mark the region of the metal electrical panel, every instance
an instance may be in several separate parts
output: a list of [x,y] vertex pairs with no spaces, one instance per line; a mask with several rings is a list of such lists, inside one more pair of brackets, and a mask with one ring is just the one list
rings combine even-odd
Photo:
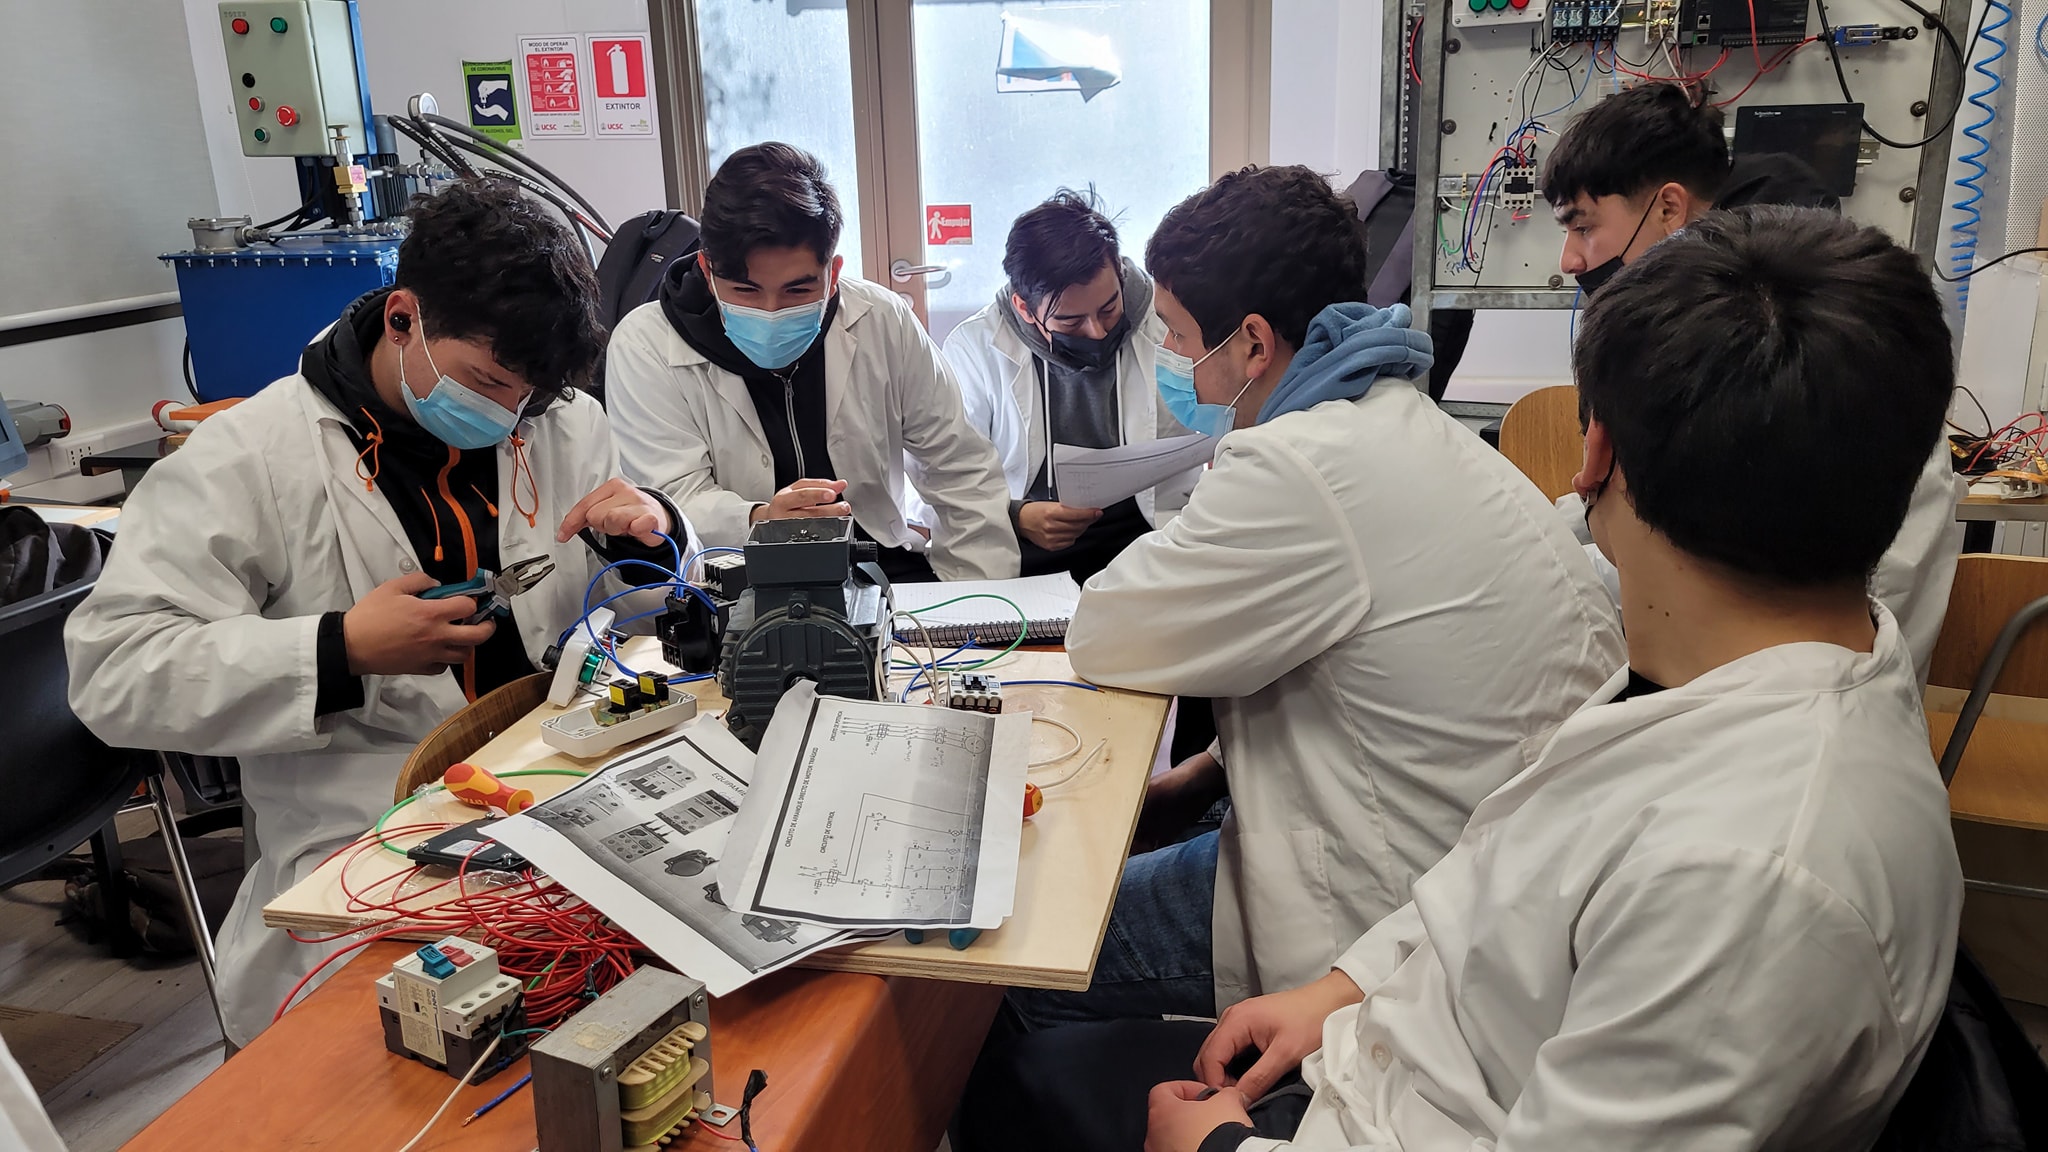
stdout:
[[333,129],[346,131],[349,153],[371,152],[366,131],[361,68],[347,0],[223,0],[218,10],[243,152],[247,156],[309,156],[334,154]]
[[[1407,9],[1385,65],[1401,73],[1399,137],[1413,141],[1417,189],[1415,308],[1570,308],[1574,285],[1558,268],[1563,235],[1537,185],[1548,150],[1573,120],[1596,101],[1650,75],[1703,77],[1732,134],[1745,108],[1766,109],[1780,122],[1862,105],[1852,137],[1853,182],[1842,201],[1846,216],[1881,228],[1931,262],[1936,246],[1960,68],[1947,40],[1899,0],[1823,0],[1853,99],[1843,98],[1815,0],[1710,0],[1495,0],[1428,0],[1418,13]],[[1957,43],[1968,38],[1967,0],[1944,0],[1938,10]],[[1862,119],[1896,142],[1929,141],[1920,148],[1881,147],[1860,125]],[[1840,144],[1822,160],[1840,157]]]

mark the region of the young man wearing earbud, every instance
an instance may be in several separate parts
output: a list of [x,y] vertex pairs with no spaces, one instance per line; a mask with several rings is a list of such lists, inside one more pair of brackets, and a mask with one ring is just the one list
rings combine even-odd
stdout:
[[[723,163],[706,188],[699,251],[672,264],[657,299],[621,319],[607,348],[606,397],[628,475],[672,497],[712,546],[741,546],[755,523],[774,518],[852,516],[861,535],[879,544],[882,568],[896,580],[1009,578],[1018,575],[1019,557],[1001,463],[987,438],[969,426],[951,372],[901,296],[847,274],[837,250],[842,219],[837,197],[817,159],[787,144],[767,143],[741,149]],[[913,523],[906,481],[930,510],[931,523]]]
[[1086,586],[1067,638],[1073,668],[1090,682],[1213,699],[1221,755],[1201,754],[1155,779],[1146,806],[1199,813],[1227,788],[1234,807],[1222,830],[1131,859],[1089,991],[1011,993],[1026,1023],[1159,1014],[1207,1016],[1245,997],[1294,987],[1319,977],[1353,938],[1406,900],[1410,883],[1447,851],[1477,801],[1523,767],[1522,744],[1567,716],[1622,660],[1617,617],[1584,554],[1528,479],[1439,409],[1411,381],[1431,365],[1428,335],[1407,328],[1408,310],[1363,305],[1365,256],[1350,205],[1311,169],[1290,166],[1232,172],[1168,212],[1145,253],[1166,335],[1158,356],[1158,387],[1185,426],[1222,437],[1216,461],[1177,518],[1135,542]]
[[[1669,235],[1697,221],[1710,210],[1763,204],[1839,210],[1839,203],[1808,165],[1783,153],[1729,158],[1720,110],[1698,103],[1685,88],[1672,83],[1649,82],[1605,98],[1573,122],[1548,152],[1541,189],[1565,232],[1559,265],[1589,298],[1623,267]],[[1871,576],[1872,593],[1895,614],[1924,684],[1948,602],[1964,530],[1954,513],[1966,486],[1955,474],[1953,457],[1945,440],[1936,444],[1917,482],[1908,516]],[[1557,505],[1583,544],[1592,545],[1582,501],[1568,493]],[[1613,568],[1593,552],[1611,591],[1619,591]],[[1789,486],[1803,481],[1788,474],[1781,481]]]
[[[299,371],[201,424],[184,446],[148,471],[125,506],[119,545],[66,631],[72,709],[99,737],[116,746],[238,757],[259,854],[218,937],[220,990],[231,1042],[244,1045],[266,1026],[293,985],[336,947],[301,945],[261,924],[261,908],[370,826],[388,805],[392,783],[414,744],[472,699],[533,671],[584,611],[586,591],[606,560],[675,560],[669,543],[693,552],[688,525],[664,498],[624,482],[602,408],[582,392],[602,346],[594,270],[565,226],[508,182],[464,181],[414,205],[393,287],[362,297],[304,350]],[[420,593],[539,557],[555,568],[494,618],[464,624],[479,609],[471,596],[424,599]]]

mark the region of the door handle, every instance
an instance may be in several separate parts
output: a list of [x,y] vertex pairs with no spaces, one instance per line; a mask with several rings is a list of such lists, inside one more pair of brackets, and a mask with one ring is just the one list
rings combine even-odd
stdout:
[[925,276],[937,277],[927,282],[929,288],[941,288],[950,282],[951,275],[949,267],[942,265],[912,265],[908,260],[899,258],[893,261],[889,269],[892,280],[899,284],[909,283],[914,277]]

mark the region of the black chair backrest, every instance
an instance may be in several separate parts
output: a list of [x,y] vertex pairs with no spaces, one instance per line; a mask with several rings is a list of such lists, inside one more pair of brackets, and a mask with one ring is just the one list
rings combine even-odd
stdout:
[[[626,221],[616,230],[596,268],[599,283],[601,319],[608,330],[615,327],[627,313],[656,299],[660,285],[670,267],[699,248],[699,226],[693,218],[678,210],[652,210]],[[603,400],[604,366],[601,358],[589,390]]]
[[1948,1001],[1923,1060],[1872,1152],[2024,1152],[2048,1150],[2048,1069],[1999,996],[1995,987],[1964,949],[1958,948]]
[[0,650],[7,653],[10,680],[18,695],[0,715],[0,825],[0,884],[12,882],[76,847],[111,818],[146,774],[146,762],[126,751],[109,748],[77,719],[67,701],[68,670],[62,635],[67,617],[92,589],[92,582],[82,582],[0,608]]

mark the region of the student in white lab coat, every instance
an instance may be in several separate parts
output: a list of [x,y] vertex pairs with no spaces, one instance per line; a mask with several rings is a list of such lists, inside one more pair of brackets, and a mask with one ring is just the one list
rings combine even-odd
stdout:
[[4,1043],[0,1039],[0,1148],[13,1152],[66,1152],[65,1145],[51,1122],[27,1076]]
[[[1948,995],[1962,892],[1943,783],[1929,753],[1910,657],[1891,612],[1866,594],[1866,579],[1903,520],[1928,444],[1940,434],[1953,374],[1940,302],[1918,261],[1879,232],[1825,212],[1771,207],[1712,214],[1619,273],[1582,317],[1574,364],[1589,424],[1578,490],[1590,502],[1593,534],[1620,571],[1629,663],[1548,739],[1532,766],[1483,801],[1448,856],[1415,884],[1413,901],[1360,938],[1318,982],[1230,1008],[1214,1027],[1162,1022],[1112,1038],[1090,1027],[1039,1033],[1006,1054],[1005,1075],[1031,1080],[1019,1141],[1071,1129],[1088,1135],[1036,1144],[1096,1152],[1188,1152],[1724,1149],[1860,1152],[1872,1145],[1926,1050]],[[1069,1049],[1122,1072],[1122,1083],[1046,1080]],[[1778,474],[1797,471],[1808,482],[1775,492]]]
[[1084,582],[1141,535],[1179,511],[1200,471],[1189,472],[1108,508],[1073,507],[1061,501],[1052,444],[1104,449],[1187,434],[1160,401],[1154,384],[1155,352],[1165,332],[1152,307],[1153,282],[1134,262],[1122,257],[1114,225],[1089,198],[1065,189],[1018,217],[1008,233],[1003,264],[1006,279],[995,300],[951,331],[943,348],[961,388],[968,422],[994,443],[1003,463],[1025,576],[1063,570]]
[[[219,935],[219,973],[230,1041],[244,1045],[267,1025],[294,984],[337,946],[305,946],[261,924],[262,907],[375,822],[413,745],[469,700],[531,671],[582,613],[586,590],[603,559],[674,558],[657,531],[693,551],[686,524],[664,498],[625,483],[601,407],[574,386],[588,379],[602,346],[593,268],[565,226],[507,182],[461,182],[414,206],[393,288],[366,295],[306,348],[299,371],[205,422],[136,486],[104,574],[66,626],[72,708],[102,739],[119,746],[238,757],[259,854]],[[511,615],[469,626],[472,598],[420,599],[419,592],[539,556],[556,570],[511,603]]]
[[[1782,154],[1737,157],[1731,165],[1720,110],[1695,103],[1684,88],[1668,83],[1647,83],[1605,98],[1576,120],[1550,148],[1541,188],[1565,232],[1559,268],[1577,280],[1583,298],[1590,298],[1621,267],[1710,210],[1762,204],[1839,208],[1839,202],[1806,164]],[[1904,634],[1920,683],[1925,683],[1947,605],[1964,533],[1954,508],[1968,486],[1955,472],[1953,455],[1944,436],[1933,447],[1915,484],[1907,518],[1871,576],[1871,592],[1893,612]],[[1590,545],[1583,502],[1569,493],[1557,505],[1583,543]],[[1784,486],[1802,482],[1803,472],[1796,470],[1779,478]],[[1613,567],[1596,560],[1612,591]]]
[[[724,162],[706,188],[699,252],[672,265],[655,300],[620,320],[607,347],[606,396],[628,477],[667,493],[712,546],[741,546],[755,523],[776,517],[852,516],[862,536],[879,544],[883,569],[894,579],[1000,579],[1018,575],[1018,554],[1000,462],[986,438],[968,426],[951,372],[903,299],[885,287],[843,275],[844,258],[835,255],[842,221],[838,199],[816,158],[787,144],[768,143],[741,149]],[[915,524],[906,513],[913,487],[932,522]]]
[[1364,254],[1349,204],[1308,168],[1286,167],[1233,172],[1168,212],[1146,251],[1168,337],[1159,353],[1159,387],[1184,426],[1222,437],[1218,457],[1178,518],[1136,542],[1086,586],[1067,639],[1074,670],[1089,681],[1146,691],[1214,697],[1221,759],[1204,752],[1155,780],[1146,807],[1199,815],[1227,787],[1234,807],[1223,829],[1130,860],[1091,988],[1083,993],[1013,992],[1012,1003],[1027,1023],[1132,1015],[1207,1015],[1240,999],[1314,981],[1358,934],[1406,901],[1409,885],[1448,849],[1475,803],[1525,766],[1523,744],[1559,722],[1622,662],[1618,620],[1585,555],[1531,483],[1409,382],[1430,365],[1428,335],[1407,329],[1408,310],[1352,304],[1363,283]]

